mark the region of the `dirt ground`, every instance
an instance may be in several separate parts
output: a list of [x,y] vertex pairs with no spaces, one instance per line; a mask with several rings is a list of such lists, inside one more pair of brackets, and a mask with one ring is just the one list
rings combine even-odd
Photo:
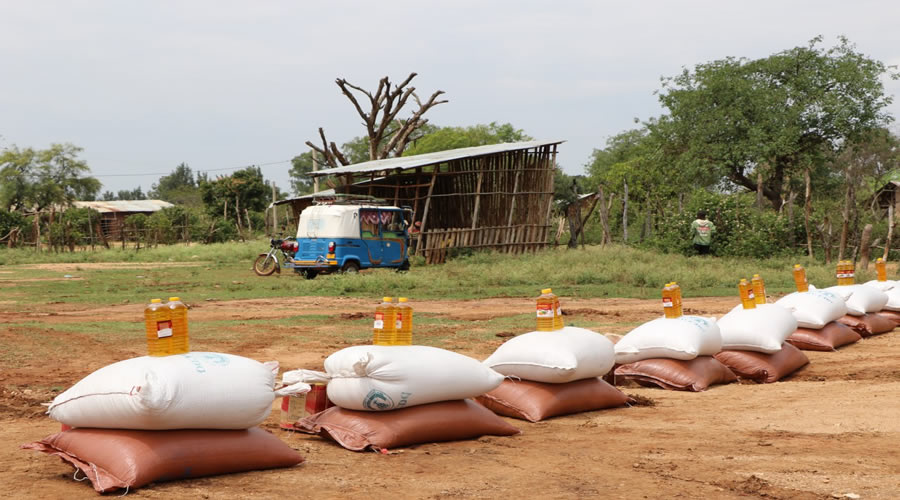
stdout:
[[[262,424],[303,455],[307,462],[291,469],[252,472],[155,484],[127,493],[138,498],[357,498],[385,495],[404,498],[764,498],[773,499],[900,498],[900,329],[830,353],[806,352],[812,363],[787,380],[769,385],[735,384],[714,387],[700,394],[624,386],[623,391],[652,400],[652,404],[559,417],[535,424],[509,419],[523,432],[517,436],[415,446],[386,454],[350,452],[319,438],[277,429],[278,409]],[[57,431],[60,425],[45,416],[42,404],[53,398],[51,387],[67,387],[93,370],[120,359],[142,355],[143,345],[108,345],[83,334],[60,334],[46,329],[44,335],[58,335],[64,354],[53,360],[27,357],[4,363],[0,376],[0,469],[5,470],[0,498],[96,498],[90,484],[73,481],[73,469],[56,458],[18,449],[20,445]],[[324,357],[349,343],[329,337],[348,319],[371,314],[371,301],[344,298],[288,299],[193,303],[191,322],[291,317],[299,314],[334,315],[334,324],[316,327],[317,340],[296,345],[296,333],[307,328],[301,324],[258,331],[258,326],[237,327],[241,334],[194,348],[234,353],[262,361],[279,360],[283,369],[320,368]],[[88,309],[76,304],[53,304],[39,312],[0,313],[0,334],[28,351],[27,329],[2,326],[24,318],[44,324],[89,321],[130,321],[141,315],[141,304]],[[642,322],[658,316],[659,302],[627,299],[566,300],[567,315],[617,323]],[[527,299],[494,299],[474,301],[416,301],[416,310],[474,322],[515,314],[534,306]],[[685,299],[688,314],[722,315],[735,304],[734,298]],[[481,343],[459,337],[451,348],[479,359],[487,357],[504,339]],[[601,331],[621,335],[630,327],[622,326]]]

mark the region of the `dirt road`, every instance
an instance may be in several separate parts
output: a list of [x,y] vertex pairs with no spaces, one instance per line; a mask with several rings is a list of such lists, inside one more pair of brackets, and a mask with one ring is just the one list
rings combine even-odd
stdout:
[[[623,391],[649,398],[654,404],[556,418],[538,424],[509,420],[523,431],[519,436],[416,446],[386,454],[350,452],[322,439],[278,430],[276,410],[264,425],[305,456],[307,463],[294,468],[154,484],[128,494],[140,498],[359,498],[387,495],[400,498],[811,498],[899,498],[900,486],[900,329],[830,353],[807,353],[812,363],[786,381],[768,385],[738,384],[714,387],[703,393],[684,393],[625,386]],[[69,304],[57,304],[38,312],[0,314],[0,335],[18,346],[16,352],[2,354],[0,369],[0,468],[5,471],[0,498],[95,498],[91,485],[72,480],[73,469],[57,459],[18,449],[18,445],[57,431],[60,425],[43,415],[42,403],[93,370],[120,359],[142,355],[144,346],[127,340],[97,339],[89,333],[60,333],[49,326],[88,321],[131,321],[140,315],[141,304],[88,309]],[[333,337],[351,321],[371,314],[371,301],[336,298],[316,298],[197,303],[191,313],[192,324],[224,319],[239,320],[221,340],[208,340],[194,349],[228,352],[264,361],[277,358],[284,369],[319,368],[325,356],[347,344]],[[567,300],[568,316],[616,325],[597,331],[623,334],[633,325],[658,316],[658,302],[623,299]],[[415,310],[473,322],[515,314],[534,306],[525,298],[472,301],[417,301]],[[310,328],[301,322],[260,332],[257,325],[241,325],[240,320],[289,318],[299,314],[333,315],[333,320]],[[734,305],[734,298],[685,300],[687,312],[720,316]],[[452,339],[452,348],[482,360],[504,339],[477,342],[465,337]],[[34,323],[10,329],[2,325],[24,318]],[[297,343],[298,331],[315,340]]]

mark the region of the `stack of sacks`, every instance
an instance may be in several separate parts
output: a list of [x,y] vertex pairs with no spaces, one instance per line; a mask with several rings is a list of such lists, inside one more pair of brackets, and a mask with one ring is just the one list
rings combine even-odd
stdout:
[[772,383],[796,371],[807,364],[809,360],[799,349],[785,342],[788,337],[796,331],[798,324],[791,312],[781,306],[773,304],[759,304],[754,308],[745,310],[741,304],[717,321],[722,339],[722,351],[714,356],[740,378],[763,383]]
[[497,414],[536,422],[550,417],[626,405],[626,395],[600,378],[610,372],[614,364],[615,354],[612,342],[602,335],[589,330],[575,327],[565,327],[554,331],[535,331],[518,336],[501,345],[483,364],[508,378],[499,387],[479,397],[478,401]]
[[642,385],[653,385],[672,390],[703,391],[711,385],[734,382],[737,378],[727,367],[713,357],[721,350],[722,338],[715,318],[706,318],[695,316],[683,316],[676,318],[660,318],[641,325],[630,332],[615,344],[616,363],[620,364],[614,375],[633,380]]
[[836,294],[825,290],[817,290],[811,284],[808,292],[793,292],[778,300],[775,304],[789,310],[797,321],[798,329],[787,338],[787,342],[802,350],[825,351],[833,351],[842,346],[854,343],[860,340],[861,336],[849,327],[837,321],[847,315],[847,306],[845,300]]
[[845,324],[864,337],[890,332],[895,328],[896,324],[890,319],[877,313],[882,310],[889,300],[888,295],[874,287],[856,284],[835,286],[825,289],[840,296],[845,300],[848,313],[837,321]]
[[883,292],[888,296],[888,300],[881,311],[878,314],[894,321],[895,325],[900,325],[900,282],[893,280],[880,281],[875,280],[865,283],[866,286],[871,286]]
[[293,466],[303,461],[302,457],[275,436],[257,426],[268,417],[275,397],[309,391],[309,385],[299,384],[275,390],[276,362],[263,364],[247,358],[219,353],[193,352],[188,354],[159,357],[140,357],[118,362],[95,371],[55,398],[49,408],[49,416],[72,428],[21,447],[58,456],[81,471],[100,493],[139,487],[154,481],[180,479],[261,469]]
[[308,416],[295,423],[294,429],[332,439],[345,448],[355,451],[370,449],[379,450],[430,442],[471,439],[486,435],[515,435],[520,431],[471,399],[497,388],[504,377],[472,358],[446,350],[423,346],[387,346],[367,345],[346,348],[329,356],[324,363],[325,373],[302,370],[284,373],[284,380],[311,382],[327,382],[327,396],[336,406],[316,414]]

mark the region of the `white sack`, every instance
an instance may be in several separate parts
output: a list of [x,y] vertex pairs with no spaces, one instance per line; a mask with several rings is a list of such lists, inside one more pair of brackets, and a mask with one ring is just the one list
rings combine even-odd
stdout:
[[574,327],[566,327],[555,331],[534,331],[514,337],[503,344],[482,363],[503,375],[513,376],[526,380],[548,383],[561,383],[602,376],[608,373],[614,365],[615,355],[613,343],[603,335],[586,329]]
[[327,396],[334,404],[346,409],[370,411],[384,411],[442,401],[457,400],[477,397],[494,389],[502,383],[504,377],[475,359],[454,352],[427,346],[389,346],[365,345],[345,348],[329,356],[324,363],[326,373],[303,370],[285,373],[285,380],[301,380],[305,382],[327,381]]
[[863,285],[856,284],[852,285],[842,285],[830,287],[825,290],[831,291],[844,298],[847,308],[847,314],[856,316],[860,316],[870,312],[877,312],[883,309],[888,301],[888,296],[883,292],[873,287]]
[[884,309],[892,311],[900,311],[900,283],[893,280],[888,280],[882,282],[875,280],[865,283],[866,286],[872,286],[888,295],[888,301],[883,308]]
[[753,351],[767,353],[774,353],[780,351],[784,342],[798,328],[798,322],[789,310],[776,304],[759,304],[753,309],[743,309],[742,305],[737,306],[717,321],[721,333],[723,350]]
[[682,316],[678,318],[660,318],[641,325],[627,334],[615,345],[616,363],[623,364],[651,358],[667,358],[685,360],[690,360],[703,355],[714,355],[720,351],[722,341],[720,331],[715,319],[695,316]]
[[845,300],[837,294],[826,290],[818,290],[811,286],[808,292],[794,292],[783,297],[774,303],[790,311],[797,321],[799,327],[814,329],[821,329],[828,323],[836,320],[847,314],[848,310]]
[[147,356],[129,359],[108,365],[90,374],[54,399],[49,408],[50,417],[72,427],[85,427],[151,430],[180,429],[244,429],[256,426],[268,418],[275,396],[307,392],[310,386],[301,383],[275,392],[275,379],[278,369],[278,362],[263,363],[235,355],[207,352],[192,352],[187,354],[158,357]]

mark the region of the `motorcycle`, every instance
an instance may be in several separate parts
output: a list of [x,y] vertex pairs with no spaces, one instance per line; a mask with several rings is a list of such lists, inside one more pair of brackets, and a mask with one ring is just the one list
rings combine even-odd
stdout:
[[269,276],[277,271],[280,275],[281,269],[281,264],[279,261],[279,254],[281,258],[281,262],[291,262],[299,247],[298,242],[291,238],[286,239],[270,239],[270,250],[266,253],[261,253],[254,262],[253,267],[254,272],[260,276]]

